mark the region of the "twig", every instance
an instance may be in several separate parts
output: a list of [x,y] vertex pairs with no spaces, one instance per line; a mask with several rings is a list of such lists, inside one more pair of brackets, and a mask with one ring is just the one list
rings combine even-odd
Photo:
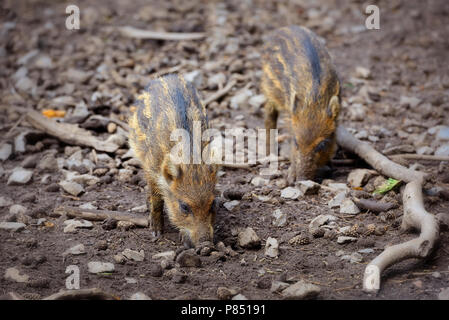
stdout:
[[403,231],[415,228],[421,231],[420,236],[412,240],[386,248],[381,254],[369,263],[365,270],[363,285],[365,291],[370,292],[378,292],[380,283],[380,277],[383,270],[391,265],[410,258],[424,258],[428,256],[434,247],[434,245],[438,238],[439,231],[439,227],[435,217],[426,211],[423,205],[422,191],[421,184],[417,181],[409,182],[405,187],[403,196],[404,210],[404,214],[401,227]]
[[62,206],[55,209],[53,213],[61,215],[65,214],[70,217],[75,217],[95,221],[101,221],[106,219],[111,218],[117,221],[126,221],[131,222],[137,226],[148,227],[148,219],[131,213],[125,212],[103,210],[85,209],[78,208],[76,207]]
[[101,121],[101,120],[105,121],[112,122],[118,125],[123,129],[128,132],[129,131],[129,127],[128,124],[120,120],[107,117],[106,117],[99,115],[94,115],[89,118],[90,119],[97,119]]
[[98,288],[91,288],[89,289],[84,289],[72,290],[62,291],[44,298],[43,300],[120,300],[120,298],[111,294],[105,292]]
[[205,107],[212,102],[217,100],[228,93],[233,87],[237,82],[234,78],[233,80],[229,81],[227,85],[223,88],[217,91],[213,94],[206,98],[203,102],[203,103]]
[[381,212],[385,212],[398,206],[395,205],[397,204],[391,203],[387,203],[374,200],[367,199],[363,199],[355,198],[354,196],[353,200],[359,209],[372,211],[373,212],[377,213]]
[[401,159],[418,160],[422,160],[441,161],[449,161],[449,156],[428,155],[413,154],[396,154],[398,155],[393,155],[389,157],[393,159]]
[[60,140],[69,144],[92,147],[99,151],[114,152],[119,148],[116,144],[100,140],[96,137],[92,136],[90,132],[75,125],[66,123],[59,123],[51,119],[45,117],[38,112],[33,110],[29,110],[26,115],[26,119],[33,127],[59,139]]
[[183,40],[196,40],[204,38],[207,35],[204,33],[180,33],[160,32],[147,30],[139,29],[129,26],[119,27],[118,29],[124,36],[132,38],[141,39],[167,40],[172,40],[176,41]]
[[369,144],[359,140],[352,135],[343,127],[339,126],[336,131],[337,135],[337,143],[342,147],[355,153],[363,159],[379,172],[386,176],[391,177],[397,180],[401,180],[406,182],[417,181],[423,182],[426,179],[427,175],[421,172],[409,169],[393,162],[377,151]]

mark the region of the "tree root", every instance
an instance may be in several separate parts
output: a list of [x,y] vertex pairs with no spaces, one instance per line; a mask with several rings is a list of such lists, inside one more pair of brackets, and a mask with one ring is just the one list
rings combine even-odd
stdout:
[[405,231],[414,228],[421,232],[418,238],[399,244],[388,247],[377,257],[369,263],[365,269],[363,284],[363,291],[377,293],[380,288],[380,280],[382,271],[388,267],[403,260],[411,258],[425,258],[431,253],[438,238],[439,232],[439,226],[436,218],[425,210],[423,203],[422,188],[422,184],[428,176],[423,173],[408,169],[391,161],[377,151],[367,143],[362,142],[354,137],[343,127],[337,128],[337,143],[342,147],[357,154],[368,163],[381,173],[389,177],[407,182],[403,194],[403,200],[404,212],[401,229]]
[[92,288],[88,289],[84,289],[72,290],[63,291],[50,295],[42,300],[120,300],[120,298],[113,295],[105,292],[98,288]]
[[62,215],[66,214],[67,216],[72,217],[81,218],[86,220],[99,221],[105,220],[109,218],[113,219],[117,221],[125,221],[130,222],[138,226],[144,227],[148,227],[148,219],[145,217],[143,217],[126,212],[112,211],[105,210],[83,209],[75,207],[65,206],[60,206],[54,210],[54,213],[58,215]]

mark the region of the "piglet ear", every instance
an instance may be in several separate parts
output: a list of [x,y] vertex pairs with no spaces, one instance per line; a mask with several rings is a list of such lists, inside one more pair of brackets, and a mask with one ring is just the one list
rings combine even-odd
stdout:
[[328,108],[327,111],[328,115],[333,119],[336,119],[338,116],[340,109],[340,104],[338,96],[334,96],[336,95],[332,96],[329,102]]
[[170,183],[180,178],[182,172],[180,167],[179,164],[176,164],[171,157],[169,153],[168,155],[166,155],[164,159],[161,167],[162,173],[167,183]]

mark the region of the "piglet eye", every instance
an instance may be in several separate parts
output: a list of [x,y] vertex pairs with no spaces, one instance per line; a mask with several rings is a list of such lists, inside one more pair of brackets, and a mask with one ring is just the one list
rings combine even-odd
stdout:
[[328,145],[329,141],[329,139],[325,139],[323,140],[315,147],[315,151],[318,152],[320,152],[326,149]]
[[179,204],[181,211],[185,214],[190,214],[191,212],[191,210],[189,206],[185,203],[181,201],[180,200]]

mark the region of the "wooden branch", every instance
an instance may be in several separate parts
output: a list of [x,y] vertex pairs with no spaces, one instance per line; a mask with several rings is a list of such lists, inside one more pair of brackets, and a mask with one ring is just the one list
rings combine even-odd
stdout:
[[396,154],[398,155],[394,155],[388,156],[394,160],[395,159],[401,159],[418,160],[422,160],[441,161],[449,161],[449,156],[428,155],[413,154]]
[[66,214],[67,216],[72,217],[80,218],[93,221],[100,221],[105,220],[109,218],[113,219],[117,221],[127,221],[132,223],[138,226],[144,227],[148,227],[148,218],[144,217],[127,212],[113,211],[105,210],[83,209],[76,207],[64,206],[60,206],[54,210],[54,214],[62,215]]
[[121,32],[121,34],[127,37],[138,39],[143,39],[166,40],[179,41],[182,40],[197,40],[206,37],[206,33],[178,33],[162,32],[146,30],[136,28],[129,26],[125,26],[117,29]]
[[120,298],[111,294],[105,292],[98,288],[89,288],[91,289],[86,289],[70,290],[62,291],[44,298],[43,300],[120,300]]
[[415,228],[421,231],[420,236],[412,240],[386,248],[383,252],[368,264],[365,270],[363,285],[364,292],[377,292],[380,288],[380,278],[383,270],[395,263],[411,258],[426,258],[433,249],[439,235],[439,226],[436,218],[425,210],[423,205],[422,190],[421,184],[417,181],[407,183],[403,193],[404,213],[402,224],[402,228],[404,231]]
[[387,203],[369,199],[364,199],[354,198],[352,199],[359,209],[366,210],[377,213],[381,212],[385,212],[396,207],[396,205],[392,203]]
[[28,110],[26,116],[27,122],[37,129],[57,138],[62,141],[69,144],[74,145],[86,146],[91,147],[99,151],[110,152],[114,152],[119,148],[116,144],[100,140],[96,137],[92,136],[90,132],[75,125],[66,123],[59,123],[42,115],[38,112],[33,110]]
[[203,103],[205,107],[212,102],[217,100],[228,93],[234,86],[234,85],[238,82],[234,79],[228,82],[226,86],[221,89],[217,91],[213,94],[206,98],[203,102]]
[[386,176],[391,177],[397,180],[406,181],[404,182],[418,181],[422,182],[426,179],[427,175],[421,172],[409,169],[393,162],[377,151],[368,143],[360,141],[347,131],[345,127],[339,126],[336,131],[337,135],[337,142],[342,148],[347,149],[355,153],[363,159],[379,172]]

